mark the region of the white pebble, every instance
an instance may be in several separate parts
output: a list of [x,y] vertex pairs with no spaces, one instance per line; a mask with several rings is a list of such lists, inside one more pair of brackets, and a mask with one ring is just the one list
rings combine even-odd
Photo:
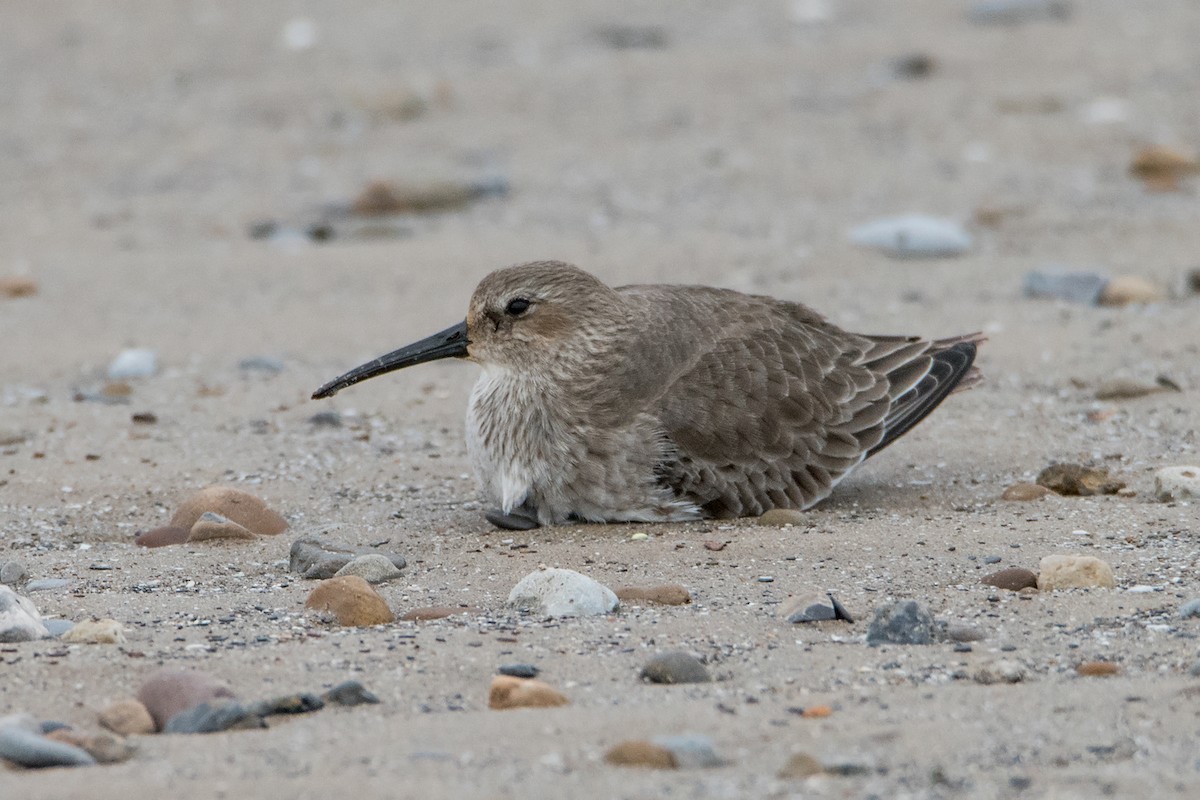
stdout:
[[511,607],[543,617],[592,616],[611,613],[618,607],[618,598],[609,588],[582,574],[569,569],[546,569],[536,571],[524,577],[510,592],[508,603]]
[[948,219],[916,214],[907,215],[875,220],[856,227],[850,233],[850,237],[855,244],[878,249],[893,257],[902,258],[956,256],[969,251],[974,243],[970,233],[959,223]]
[[121,351],[110,364],[108,370],[108,378],[116,380],[123,379],[151,377],[158,372],[158,363],[156,351],[149,349],[132,348]]

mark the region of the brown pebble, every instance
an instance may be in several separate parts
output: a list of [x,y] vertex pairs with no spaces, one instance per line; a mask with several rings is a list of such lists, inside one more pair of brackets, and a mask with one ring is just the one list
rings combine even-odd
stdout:
[[246,492],[231,487],[213,486],[199,491],[183,502],[169,522],[170,526],[191,529],[205,512],[212,512],[235,522],[254,533],[262,535],[275,535],[284,531],[288,526],[286,521],[277,513],[268,508],[262,500]]
[[501,710],[526,707],[539,708],[563,706],[570,702],[566,696],[548,684],[535,679],[524,679],[506,675],[496,675],[492,681],[489,694],[489,708]]
[[626,740],[615,745],[606,752],[604,759],[609,764],[620,766],[634,766],[658,769],[674,769],[678,766],[675,756],[668,748],[643,740]]
[[1095,399],[1106,400],[1132,399],[1170,390],[1160,383],[1146,383],[1125,379],[1114,379],[1103,383],[1095,390]]
[[462,208],[487,192],[483,187],[466,183],[445,182],[422,185],[403,185],[380,181],[375,181],[368,184],[350,206],[353,214],[368,216],[404,213],[424,213]]
[[155,673],[142,685],[137,694],[137,698],[151,715],[158,730],[162,730],[170,719],[176,714],[194,707],[204,702],[236,698],[232,690],[205,673],[187,670],[164,669]]
[[692,597],[685,587],[675,584],[667,584],[658,586],[644,588],[636,587],[625,587],[617,588],[614,593],[622,603],[633,602],[642,602],[674,606],[692,603]]
[[122,644],[126,642],[123,628],[119,622],[110,618],[95,620],[82,620],[60,636],[60,640],[66,643],[85,644]]
[[190,532],[187,528],[164,526],[137,533],[134,540],[136,545],[152,548],[178,544],[187,542]]
[[981,579],[981,583],[1015,592],[1031,587],[1036,588],[1037,584],[1037,574],[1028,569],[1017,567],[1010,567],[990,574]]
[[767,511],[759,517],[757,521],[759,525],[771,527],[783,527],[789,525],[803,525],[807,524],[809,517],[803,512],[794,509],[774,508]]
[[1130,167],[1131,173],[1144,181],[1148,190],[1157,191],[1174,191],[1179,189],[1179,179],[1200,169],[1200,163],[1193,155],[1171,147],[1160,145],[1155,145],[1144,148],[1135,155]]
[[1032,483],[1024,482],[1018,482],[1007,487],[1001,496],[1001,500],[1022,502],[1037,500],[1051,493],[1050,489],[1044,486]]
[[134,735],[153,734],[156,730],[156,723],[146,708],[139,700],[132,698],[124,698],[113,703],[100,712],[98,721],[101,726],[123,736]]
[[1200,267],[1189,271],[1185,277],[1185,284],[1189,291],[1196,294],[1200,294]]
[[1080,663],[1075,667],[1076,671],[1080,676],[1093,677],[1105,677],[1117,675],[1121,673],[1121,669],[1119,665],[1115,663],[1106,661],[1092,661]]
[[99,763],[118,763],[128,760],[137,749],[121,738],[105,732],[92,735],[86,735],[69,728],[58,728],[46,734],[45,738],[78,747],[86,751]]
[[330,612],[339,625],[357,627],[392,623],[395,618],[386,602],[366,580],[358,576],[349,575],[322,580],[308,596],[305,606],[316,611]]
[[31,278],[16,276],[9,276],[7,277],[0,277],[0,296],[11,298],[15,298],[31,296],[37,293],[38,289],[38,284]]
[[1085,588],[1099,587],[1104,588],[1115,588],[1115,575],[1110,565],[1095,556],[1067,555],[1057,554],[1043,557],[1039,564],[1038,587],[1039,591],[1050,591],[1058,589]]
[[1114,277],[1107,283],[1100,296],[1099,303],[1106,306],[1122,306],[1134,304],[1147,304],[1159,302],[1165,299],[1165,294],[1159,286],[1139,276],[1123,275]]
[[473,614],[478,613],[479,609],[472,607],[430,606],[410,610],[399,618],[404,621],[428,621],[441,619],[460,614]]
[[709,551],[718,552],[723,550],[727,546],[728,542],[708,540],[703,543],[704,548]]
[[194,542],[216,540],[251,540],[256,538],[255,534],[243,526],[221,515],[211,512],[204,512],[192,527],[189,533],[188,542]]
[[795,753],[779,772],[778,777],[782,779],[802,779],[826,772],[824,766],[814,757],[806,753]]
[[1110,478],[1107,469],[1086,467],[1078,464],[1052,464],[1041,472],[1037,478],[1037,483],[1061,495],[1068,496],[1085,496],[1109,494],[1115,494],[1126,486],[1126,482]]

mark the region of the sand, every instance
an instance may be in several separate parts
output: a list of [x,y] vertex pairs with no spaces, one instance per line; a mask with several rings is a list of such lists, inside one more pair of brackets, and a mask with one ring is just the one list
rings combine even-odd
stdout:
[[[383,703],[277,720],[268,731],[141,738],[132,761],[102,768],[0,773],[0,796],[30,798],[334,796],[385,797],[1195,797],[1200,791],[1196,754],[1198,620],[1179,620],[1178,606],[1197,595],[1197,505],[1153,500],[1154,469],[1199,462],[1200,299],[1179,294],[1151,307],[1099,308],[1023,298],[1021,276],[1047,264],[1141,276],[1174,291],[1198,261],[1197,178],[1173,192],[1149,193],[1127,168],[1142,145],[1197,146],[1199,13],[1192,3],[1077,2],[1069,19],[980,26],[951,2],[570,3],[42,3],[0,7],[1,274],[36,279],[34,296],[0,300],[0,434],[13,443],[0,447],[0,560],[20,559],[34,578],[70,578],[68,587],[29,594],[45,616],[116,618],[128,628],[126,645],[67,646],[53,640],[0,647],[0,713],[24,711],[95,730],[95,712],[162,666],[200,668],[252,699],[361,679]],[[857,473],[793,529],[736,523],[493,531],[482,518],[461,426],[474,366],[443,362],[376,380],[319,403],[308,394],[347,368],[460,320],[475,282],[494,267],[544,257],[573,261],[609,281],[708,283],[804,301],[852,330],[937,336],[982,330],[990,337],[977,362],[987,376]],[[285,571],[290,541],[305,534],[394,549],[409,559],[403,579],[380,588],[393,610],[462,603],[483,615],[344,631],[321,624],[302,607],[313,584]],[[253,222],[303,225],[374,180],[475,180],[507,178],[510,195],[403,222],[405,236],[251,239]],[[611,586],[683,583],[696,599],[684,607],[628,607],[612,617],[545,624],[505,614],[508,589],[541,564],[577,569]],[[218,483],[256,493],[290,521],[286,534],[245,544],[135,548],[132,534],[162,524],[191,492]],[[968,222],[977,244],[962,258],[898,261],[850,244],[846,230],[871,219],[915,210]],[[1018,595],[979,585],[982,574],[1057,553],[1095,554],[1114,567],[1118,588]],[[987,636],[961,653],[950,645],[866,647],[863,638],[872,609],[895,598],[920,600],[941,620],[978,626]],[[709,735],[727,767],[666,772],[606,766],[601,755],[618,740],[681,733]],[[1128,495],[1000,502],[1004,488],[1055,461],[1102,463],[1129,483]],[[573,704],[547,710],[489,711],[489,676],[507,662],[532,662]],[[154,348],[163,366],[157,377],[133,380],[128,404],[75,401],[103,385],[105,366],[125,347]],[[715,683],[670,687],[639,684],[638,669],[653,653],[682,648],[706,659]],[[791,593],[832,590],[860,622],[789,626],[776,613]],[[1185,391],[1098,402],[1095,387],[1114,376],[1150,381],[1163,372]],[[866,774],[782,781],[775,774],[798,751]],[[980,685],[971,676],[1002,658],[1025,670],[1018,684]],[[927,79],[896,79],[892,60],[918,52],[934,58]],[[651,47],[616,49],[600,33],[631,25]],[[1120,664],[1118,677],[1078,677],[1075,665],[1099,658]],[[242,358],[279,358],[277,375],[238,369]],[[344,425],[319,428],[309,418],[332,409]],[[792,709],[829,704],[831,716],[805,719]]]

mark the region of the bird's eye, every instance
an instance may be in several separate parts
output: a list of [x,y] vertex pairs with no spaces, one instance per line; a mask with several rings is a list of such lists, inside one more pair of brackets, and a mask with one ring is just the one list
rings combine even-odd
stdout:
[[525,298],[519,297],[513,299],[508,302],[505,308],[505,313],[514,317],[524,314],[531,307],[531,302]]

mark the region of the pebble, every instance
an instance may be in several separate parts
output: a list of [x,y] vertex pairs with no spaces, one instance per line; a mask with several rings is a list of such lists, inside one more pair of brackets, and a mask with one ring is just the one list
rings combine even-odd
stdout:
[[497,670],[498,674],[519,678],[535,678],[541,672],[537,666],[529,664],[507,664],[500,666]]
[[110,364],[107,371],[108,378],[112,380],[121,380],[152,377],[158,372],[158,358],[155,350],[134,348],[121,351]]
[[220,539],[231,540],[252,540],[256,538],[255,534],[243,526],[217,513],[207,511],[202,513],[189,532],[188,541],[192,542],[207,541]]
[[1001,495],[1001,499],[1007,501],[1025,502],[1030,501],[1037,500],[1053,492],[1048,488],[1034,483],[1022,482],[1018,482],[1007,487]]
[[50,633],[45,626],[35,605],[29,600],[5,585],[0,585],[0,643],[12,643],[28,641],[49,637]]
[[782,605],[779,614],[790,623],[801,623],[834,620],[841,620],[853,623],[853,618],[831,593],[813,592],[805,592],[789,598]]
[[921,604],[913,600],[904,600],[891,603],[878,608],[868,630],[867,643],[872,646],[886,643],[895,644],[929,644],[933,642],[934,623],[931,615]]
[[1015,25],[1034,21],[1051,20],[1065,20],[1071,16],[1072,8],[1069,0],[978,0],[972,4],[967,13],[968,19],[978,24],[994,24]]
[[61,641],[68,643],[91,644],[124,644],[126,640],[122,625],[114,619],[101,619],[97,620],[85,620],[75,624],[67,631],[61,635]]
[[403,621],[431,621],[446,618],[458,614],[473,614],[479,610],[472,607],[453,606],[431,606],[410,610],[399,618]]
[[334,577],[338,571],[348,564],[358,556],[376,554],[386,557],[399,570],[406,568],[406,560],[398,554],[388,553],[376,548],[352,547],[339,544],[315,537],[304,537],[293,542],[290,550],[289,571],[299,574],[308,579],[324,579]]
[[188,670],[168,669],[158,670],[144,682],[137,694],[137,699],[151,715],[157,729],[162,730],[175,715],[204,703],[236,699],[232,690],[205,673]]
[[505,675],[498,675],[493,677],[489,693],[489,708],[500,710],[518,708],[537,708],[556,707],[566,705],[570,702],[568,698],[552,686],[536,679],[523,679]]
[[1193,294],[1200,294],[1200,268],[1195,268],[1188,271],[1185,277],[1185,284],[1186,290]]
[[1159,469],[1154,473],[1155,496],[1160,502],[1173,502],[1186,499],[1200,499],[1200,466],[1174,466]]
[[16,586],[25,581],[28,577],[28,573],[24,565],[20,561],[11,560],[4,563],[0,568],[0,584],[11,586]]
[[1077,464],[1057,463],[1046,467],[1037,477],[1037,483],[1061,495],[1068,496],[1085,496],[1115,494],[1126,486],[1126,482],[1110,477],[1108,471],[1102,468],[1092,468]]
[[210,702],[204,702],[173,715],[163,728],[163,733],[190,734],[214,733],[229,730],[262,728],[267,726],[265,720],[251,709],[234,700],[221,700]]
[[205,512],[211,512],[234,522],[255,534],[264,535],[275,535],[284,531],[288,526],[287,522],[276,512],[268,508],[264,502],[256,496],[232,487],[212,486],[201,490],[188,498],[179,506],[169,523],[171,527],[187,528],[189,532]]
[[825,769],[821,762],[814,757],[806,753],[796,753],[790,757],[786,764],[781,768],[777,775],[781,779],[802,779],[824,773]]
[[1165,300],[1165,293],[1158,285],[1142,277],[1131,275],[1119,275],[1111,279],[1105,287],[1099,299],[1100,304],[1106,306],[1123,306],[1135,304],[1141,305],[1159,302]]
[[8,298],[15,298],[31,296],[35,295],[38,290],[38,285],[36,281],[31,278],[20,276],[4,276],[0,278],[0,296]]
[[1193,154],[1169,146],[1153,145],[1142,149],[1134,157],[1130,166],[1130,173],[1144,181],[1146,188],[1152,191],[1177,191],[1180,187],[1180,179],[1200,170],[1200,163]]
[[312,712],[324,708],[325,702],[322,698],[310,693],[297,693],[255,702],[246,708],[255,716],[262,717],[283,714],[291,715]]
[[686,588],[677,584],[668,584],[645,588],[633,587],[621,587],[616,589],[614,593],[620,602],[625,603],[643,602],[648,603],[674,606],[690,604],[692,601],[692,597]]
[[1057,589],[1102,587],[1107,588],[1115,588],[1115,578],[1111,566],[1095,556],[1067,555],[1057,554],[1044,557],[1040,560],[1037,586],[1040,591],[1048,591]]
[[118,763],[128,760],[136,752],[136,748],[123,739],[107,733],[88,735],[77,732],[66,726],[47,733],[45,738],[82,749],[94,758],[97,763]]
[[188,539],[190,532],[187,528],[167,526],[163,526],[137,533],[134,539],[135,545],[152,548],[185,543]]
[[642,680],[657,684],[678,684],[711,682],[711,677],[707,669],[701,661],[691,654],[681,651],[672,651],[654,656],[645,664],[640,674]]
[[377,704],[381,701],[376,695],[364,687],[359,681],[349,680],[338,684],[327,691],[321,697],[327,703],[350,707],[365,704]]
[[1099,400],[1117,400],[1138,398],[1167,391],[1172,391],[1170,387],[1161,383],[1148,383],[1126,379],[1115,379],[1102,383],[1095,391],[1094,397]]
[[672,752],[665,747],[646,740],[626,740],[616,744],[605,753],[604,759],[607,763],[618,766],[633,766],[657,769],[676,769],[678,765]]
[[538,570],[527,575],[511,590],[507,601],[509,606],[519,611],[545,618],[604,615],[616,610],[619,603],[617,596],[607,587],[587,576],[569,569],[553,568]]
[[40,591],[48,591],[67,587],[73,583],[72,579],[62,578],[31,579],[24,587],[25,591],[29,593]]
[[84,749],[68,744],[52,740],[17,725],[0,725],[0,759],[4,759],[25,767],[38,768],[61,766],[83,766],[95,764],[97,760]]
[[43,619],[43,623],[52,637],[60,637],[72,629],[76,625],[72,621],[63,619]]
[[373,553],[357,556],[335,573],[335,577],[340,577],[348,575],[357,575],[372,584],[380,584],[400,576],[401,572],[387,556]]
[[1023,681],[1026,676],[1026,670],[1020,663],[1009,659],[1000,659],[981,666],[972,675],[974,682],[985,685],[1002,684],[1015,684]]
[[1189,600],[1181,606],[1179,612],[1180,617],[1184,619],[1195,617],[1200,617],[1200,597]]
[[242,359],[238,363],[238,369],[245,372],[258,372],[270,375],[281,373],[285,369],[285,364],[281,359],[270,356],[254,356]]
[[784,527],[790,525],[805,525],[811,519],[803,512],[795,509],[773,508],[761,515],[757,521],[759,525],[771,527]]
[[1027,588],[1037,588],[1038,576],[1031,570],[1018,567],[1011,567],[989,574],[981,579],[981,583],[1015,592]]
[[726,762],[717,755],[712,740],[707,736],[691,734],[656,736],[651,739],[651,743],[664,748],[672,754],[677,767],[686,769],[693,768],[705,768],[723,766]]
[[141,702],[133,698],[124,698],[111,704],[101,711],[99,715],[99,723],[102,727],[124,736],[152,734],[158,729],[151,714]]
[[1023,291],[1027,297],[1059,300],[1086,305],[1098,305],[1109,280],[1106,276],[1094,272],[1080,271],[1068,271],[1056,268],[1029,271],[1023,278]]
[[350,204],[350,213],[361,216],[391,215],[405,213],[432,213],[459,209],[479,200],[489,197],[507,195],[509,188],[508,182],[502,178],[472,182],[445,181],[422,184],[404,184],[381,181],[374,181],[368,184]]
[[1121,673],[1121,668],[1118,664],[1107,661],[1091,661],[1078,664],[1075,669],[1078,675],[1086,677],[1107,677],[1117,675]]
[[367,581],[358,576],[350,575],[322,580],[308,596],[305,606],[316,611],[328,612],[339,625],[354,627],[370,626],[390,623],[396,620],[386,602]]
[[913,214],[875,220],[854,228],[849,235],[855,244],[875,248],[894,258],[944,257],[961,255],[971,249],[973,242],[972,237],[963,226],[953,220],[917,214]]
[[948,623],[941,627],[941,634],[940,638],[950,641],[961,643],[980,641],[986,639],[986,633],[980,628],[973,625],[961,623]]

